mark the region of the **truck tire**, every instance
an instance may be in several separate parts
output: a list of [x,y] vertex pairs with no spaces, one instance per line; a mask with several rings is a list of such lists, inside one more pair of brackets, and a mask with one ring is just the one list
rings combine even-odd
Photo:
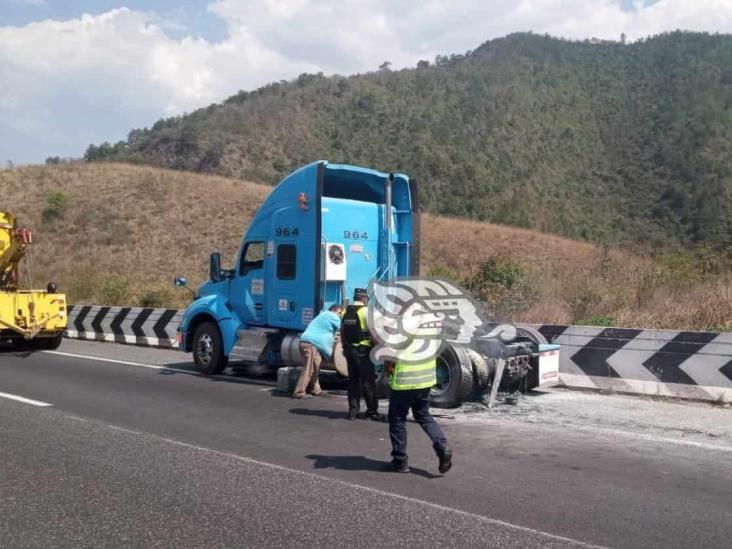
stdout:
[[548,342],[541,332],[535,328],[531,326],[525,325],[516,325],[517,332],[517,336],[516,340],[519,341],[523,339],[531,341],[538,344],[547,344]]
[[8,340],[13,349],[18,350],[23,350],[29,348],[28,341],[22,338],[11,338]]
[[451,408],[459,406],[465,401],[470,399],[474,391],[473,368],[468,354],[465,348],[447,345],[437,358],[437,378],[438,384],[432,389],[431,402],[436,407]]
[[30,346],[34,349],[43,350],[53,350],[58,348],[61,344],[63,338],[63,334],[61,333],[51,337],[41,337],[33,339],[29,342]]
[[465,349],[471,362],[473,373],[473,390],[472,399],[478,399],[489,391],[495,374],[495,367],[491,364],[479,353],[472,349]]
[[218,326],[212,322],[203,322],[195,330],[192,343],[194,361],[201,373],[206,376],[215,375],[221,373],[227,365],[228,359],[224,354],[223,349],[222,338]]

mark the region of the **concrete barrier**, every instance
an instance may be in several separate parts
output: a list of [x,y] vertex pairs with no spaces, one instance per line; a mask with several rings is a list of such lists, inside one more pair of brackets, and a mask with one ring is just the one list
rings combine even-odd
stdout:
[[[690,332],[681,331],[549,325],[535,325],[550,343],[560,344],[559,383],[567,387],[721,402],[732,402],[732,333]],[[182,316],[182,311],[165,309],[88,306],[71,306],[66,337],[170,348],[178,347],[175,340],[176,330]]]
[[177,347],[176,339],[176,331],[184,311],[166,309],[127,307],[81,306],[70,306],[67,329],[64,333],[65,336],[71,338],[113,342],[167,348]]
[[732,403],[732,333],[694,332],[682,331],[547,325],[538,325],[538,330],[551,342],[561,345],[560,360],[560,382],[563,386],[628,393]]

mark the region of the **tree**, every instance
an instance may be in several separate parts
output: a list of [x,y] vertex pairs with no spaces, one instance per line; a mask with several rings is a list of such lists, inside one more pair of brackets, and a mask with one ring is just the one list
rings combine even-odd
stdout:
[[382,71],[389,71],[392,64],[390,61],[385,61],[380,65],[379,66],[379,70]]

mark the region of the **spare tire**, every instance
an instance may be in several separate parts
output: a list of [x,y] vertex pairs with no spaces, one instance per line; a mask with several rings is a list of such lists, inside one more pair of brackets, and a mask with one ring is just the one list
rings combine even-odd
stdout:
[[340,376],[347,379],[348,377],[348,366],[340,337],[336,337],[334,344],[331,360],[335,369]]
[[466,400],[470,399],[474,391],[473,380],[473,367],[466,348],[448,345],[443,348],[441,353],[437,358],[437,384],[431,391],[431,403],[436,407],[450,408],[459,406]]

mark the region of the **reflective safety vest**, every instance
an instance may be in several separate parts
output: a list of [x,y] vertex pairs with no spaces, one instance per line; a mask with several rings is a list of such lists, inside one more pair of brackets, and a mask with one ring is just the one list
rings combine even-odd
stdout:
[[[408,363],[397,361],[395,366],[390,376],[389,385],[391,390],[412,390],[430,388],[437,384],[436,373],[436,357],[431,358],[417,363]],[[409,356],[409,349],[405,353]]]
[[341,336],[344,347],[355,347],[366,346],[370,347],[372,345],[371,336],[367,324],[367,307],[362,303],[358,302],[348,306],[342,320],[341,331]]

